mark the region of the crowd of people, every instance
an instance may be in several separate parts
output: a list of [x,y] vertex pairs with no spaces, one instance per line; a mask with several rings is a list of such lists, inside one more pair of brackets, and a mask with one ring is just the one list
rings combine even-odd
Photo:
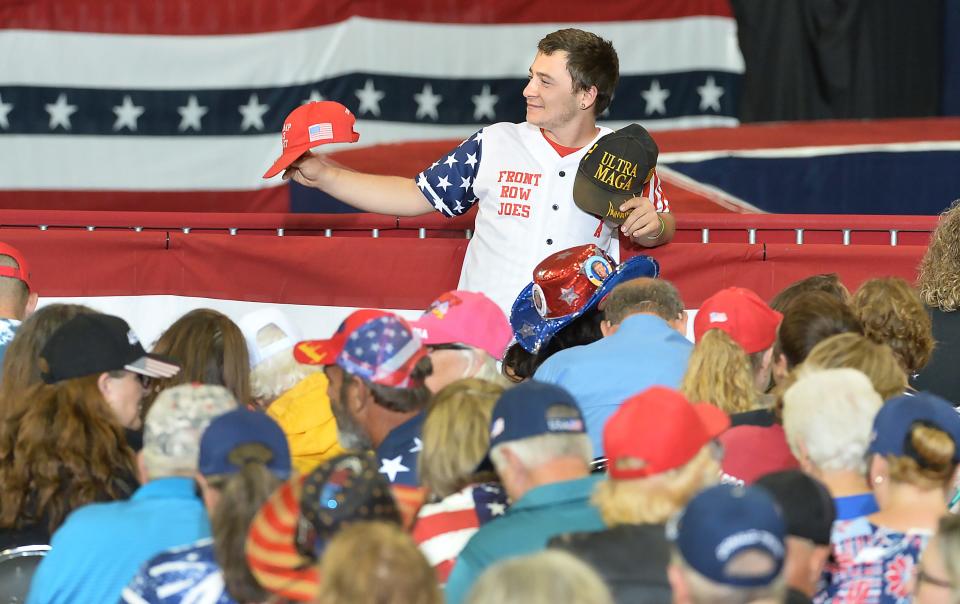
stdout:
[[[956,516],[960,424],[950,380],[938,375],[955,344],[948,329],[957,293],[944,287],[958,274],[942,250],[960,221],[960,203],[943,213],[916,286],[891,276],[870,279],[850,293],[835,275],[815,275],[792,284],[767,303],[751,290],[731,286],[714,293],[689,321],[681,296],[649,257],[616,262],[603,280],[591,280],[583,266],[600,252],[590,244],[559,251],[540,262],[508,315],[482,293],[455,290],[441,294],[415,322],[373,308],[352,312],[329,338],[309,340],[276,308],[263,308],[234,321],[210,309],[193,310],[170,325],[147,352],[125,320],[78,305],[50,304],[35,311],[26,258],[7,245],[0,261],[15,269],[0,277],[12,337],[5,346],[0,407],[0,548],[50,545],[32,580],[28,602],[420,603],[831,602],[948,602],[960,597]],[[532,314],[534,290],[548,309],[571,290],[579,294],[561,314]]]
[[[616,87],[616,56],[610,44],[580,30],[561,30],[541,40],[527,89],[528,124],[490,126],[410,182],[346,173],[308,155],[291,162],[286,175],[365,207],[367,197],[394,200],[389,211],[459,213],[480,197],[481,212],[459,289],[440,294],[415,322],[376,308],[356,310],[331,334],[303,333],[277,308],[259,309],[237,320],[207,308],[187,312],[145,349],[126,321],[80,305],[38,305],[26,257],[0,244],[0,550],[49,545],[26,598],[30,604],[175,603],[469,604],[538,603],[954,602],[960,600],[960,523],[954,515],[960,457],[960,375],[950,361],[960,345],[960,201],[944,213],[920,268],[918,284],[880,275],[849,291],[835,274],[815,275],[792,284],[768,301],[746,288],[726,287],[704,300],[692,321],[680,293],[652,258],[641,254],[623,260],[609,247],[617,226],[582,216],[572,223],[571,172],[604,132],[594,125]],[[512,136],[533,155],[551,154],[553,175],[511,171],[544,185],[535,197],[566,187],[564,205],[522,227],[481,214]],[[623,198],[623,236],[646,247],[669,242],[674,223],[652,167]],[[559,233],[525,248],[528,257],[505,273],[495,257],[520,248],[524,234],[547,235]],[[474,172],[463,172],[462,199],[449,196],[444,172],[472,156]],[[510,161],[534,162],[515,149]]]

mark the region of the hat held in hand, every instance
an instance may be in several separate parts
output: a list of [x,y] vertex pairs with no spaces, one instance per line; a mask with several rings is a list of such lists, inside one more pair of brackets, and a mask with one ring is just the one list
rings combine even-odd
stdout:
[[283,152],[262,178],[272,178],[284,170],[304,153],[312,148],[323,144],[337,142],[356,142],[359,138],[359,134],[353,130],[355,118],[351,111],[341,104],[333,101],[318,101],[304,104],[291,112],[285,120],[281,134]]
[[580,209],[616,224],[622,224],[630,213],[618,210],[622,202],[641,195],[644,186],[652,176],[658,157],[658,146],[646,129],[637,124],[631,124],[623,128],[600,138],[581,159],[574,184],[573,195],[575,203]]

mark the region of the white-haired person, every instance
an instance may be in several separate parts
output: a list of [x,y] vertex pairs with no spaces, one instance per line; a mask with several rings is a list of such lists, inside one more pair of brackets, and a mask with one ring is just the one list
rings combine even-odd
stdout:
[[879,509],[866,478],[867,468],[865,458],[874,418],[884,402],[865,374],[855,369],[816,369],[804,368],[798,372],[796,382],[785,391],[783,398],[783,424],[788,442],[802,469],[825,485],[834,499],[838,520],[849,520],[874,513]]
[[786,550],[786,525],[778,507],[772,497],[761,488],[721,484],[706,489],[694,497],[668,527],[668,535],[674,545],[669,575],[676,604],[712,604],[783,603],[786,596],[785,564]]
[[960,457],[960,417],[949,402],[932,394],[922,392],[912,396],[901,396],[887,401],[874,418],[869,448],[869,476],[880,510],[868,516],[835,523],[832,537],[833,557],[827,567],[824,587],[815,598],[814,602],[852,601],[883,604],[910,601],[917,562],[947,509],[948,492]]
[[328,389],[329,383],[320,366],[299,363],[294,357],[293,349],[301,338],[301,333],[288,317],[276,308],[266,307],[244,315],[238,323],[246,341],[249,354],[251,395],[258,406],[262,408],[280,425],[287,437],[294,468],[301,473],[308,473],[320,463],[344,452],[338,440],[336,421],[332,412]]
[[419,319],[410,324],[427,348],[434,369],[425,382],[430,391],[435,393],[456,380],[470,378],[482,379],[503,386],[510,384],[498,366],[513,335],[508,319],[499,306],[482,293],[463,291],[450,291],[442,294],[431,303]]
[[513,505],[499,518],[481,527],[462,550],[449,577],[445,592],[448,604],[456,604],[465,600],[473,584],[487,567],[505,558],[536,552],[545,548],[550,539],[561,532],[602,530],[605,526],[597,510],[589,501],[598,479],[589,473],[592,450],[582,414],[571,394],[560,387],[531,380],[507,390],[500,396],[491,414],[490,431],[490,458]]
[[553,539],[549,545],[569,551],[588,563],[601,574],[618,603],[642,602],[651,604],[672,602],[667,572],[671,551],[665,533],[665,524],[699,491],[718,482],[720,477],[719,449],[713,440],[729,426],[729,417],[712,404],[691,404],[680,392],[664,387],[653,387],[626,400],[608,421],[604,430],[605,449],[608,459],[608,479],[598,484],[592,499],[608,528],[604,531],[570,534]]

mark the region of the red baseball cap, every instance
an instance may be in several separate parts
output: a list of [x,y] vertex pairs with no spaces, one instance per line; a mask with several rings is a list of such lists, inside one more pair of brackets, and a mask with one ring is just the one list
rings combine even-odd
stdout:
[[741,425],[732,428],[724,433],[719,439],[724,448],[722,467],[723,473],[729,477],[741,481],[749,485],[762,476],[778,471],[800,468],[799,464],[789,448],[783,428],[779,425],[766,426]]
[[606,423],[603,434],[604,449],[608,460],[608,474],[615,479],[631,479],[649,477],[681,466],[691,460],[703,447],[729,427],[730,422],[727,414],[713,405],[706,403],[691,404],[680,392],[661,386],[655,386],[627,399]]
[[778,327],[783,317],[782,314],[772,309],[755,293],[747,288],[731,287],[719,291],[703,302],[694,319],[694,338],[698,342],[709,329],[720,329],[725,332],[749,355],[769,348],[776,341]]
[[294,357],[299,363],[311,365],[337,365],[347,372],[380,385],[402,388],[409,387],[411,374],[417,362],[427,354],[422,342],[405,320],[398,316],[381,310],[363,309],[354,312],[345,319],[330,339],[303,341],[294,346]]
[[14,259],[19,267],[0,266],[0,276],[13,278],[22,281],[27,287],[29,291],[34,291],[30,281],[30,272],[28,263],[20,251],[12,246],[8,244],[0,242],[0,255],[6,255]]
[[502,360],[505,349],[512,339],[513,335],[512,329],[506,316],[499,306],[484,294],[458,290],[444,293],[434,301],[430,305],[420,318],[411,324],[426,346],[445,344],[463,344],[481,349],[497,360]]
[[332,101],[319,101],[302,105],[293,111],[286,117],[281,134],[283,152],[262,178],[270,178],[278,174],[309,149],[323,144],[335,142],[356,142],[359,138],[359,134],[353,130],[355,116],[342,104]]

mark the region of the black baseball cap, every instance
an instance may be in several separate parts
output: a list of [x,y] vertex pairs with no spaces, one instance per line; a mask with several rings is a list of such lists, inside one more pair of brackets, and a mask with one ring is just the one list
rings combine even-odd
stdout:
[[768,474],[756,480],[754,486],[762,488],[768,492],[780,506],[786,525],[787,534],[809,540],[818,545],[829,545],[832,526],[836,518],[835,504],[829,492],[822,483],[799,470],[786,470]]
[[618,210],[621,202],[641,194],[645,184],[650,178],[656,165],[659,151],[656,143],[645,128],[637,124],[631,124],[599,139],[581,159],[574,184],[573,195],[576,205],[587,212],[619,224],[623,223],[629,213]]
[[126,370],[153,378],[167,378],[177,374],[181,368],[169,358],[146,353],[135,333],[122,318],[104,314],[82,314],[69,320],[53,333],[40,353],[43,381],[49,383],[111,371]]

